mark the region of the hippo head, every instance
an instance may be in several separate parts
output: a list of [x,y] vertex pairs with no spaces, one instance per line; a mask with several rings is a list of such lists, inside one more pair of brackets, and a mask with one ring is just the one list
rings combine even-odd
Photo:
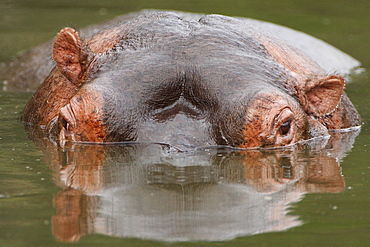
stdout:
[[250,31],[235,19],[216,16],[205,16],[197,22],[185,21],[173,14],[151,14],[111,26],[82,41],[76,31],[71,28],[65,28],[56,37],[53,49],[53,57],[57,65],[24,109],[24,121],[43,127],[46,132],[55,134],[61,141],[104,142],[124,142],[128,141],[164,143],[182,147],[225,145],[243,148],[286,146],[304,140],[328,134],[328,129],[347,128],[358,124],[358,115],[343,92],[344,80],[340,76],[328,75],[304,54],[278,40]]

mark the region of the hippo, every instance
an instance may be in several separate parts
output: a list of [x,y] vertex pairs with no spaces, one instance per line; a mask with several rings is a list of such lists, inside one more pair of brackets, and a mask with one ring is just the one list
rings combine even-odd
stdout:
[[185,18],[174,12],[154,12],[140,14],[105,27],[88,38],[82,39],[77,31],[69,27],[62,29],[55,38],[52,53],[56,65],[40,86],[23,110],[23,121],[32,128],[39,129],[62,144],[69,142],[95,142],[102,143],[121,142],[164,143],[184,149],[205,146],[229,146],[237,148],[272,148],[292,145],[299,142],[329,135],[331,130],[352,128],[361,125],[361,118],[344,91],[345,79],[336,73],[330,74],[304,51],[273,35],[238,18],[215,15],[205,15],[198,18]]

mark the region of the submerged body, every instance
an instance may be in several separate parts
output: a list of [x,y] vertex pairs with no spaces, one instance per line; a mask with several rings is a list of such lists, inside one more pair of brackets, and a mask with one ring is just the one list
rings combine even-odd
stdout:
[[307,55],[276,38],[250,28],[242,20],[216,15],[203,16],[197,21],[184,19],[171,12],[143,14],[113,25],[82,41],[76,31],[71,28],[64,28],[54,40],[53,57],[57,64],[24,109],[24,121],[43,128],[46,133],[52,133],[62,141],[107,142],[118,142],[129,141],[165,143],[182,147],[225,145],[244,148],[284,146],[315,137],[327,135],[329,130],[347,128],[361,124],[359,115],[343,91],[344,79],[337,75],[330,75]]

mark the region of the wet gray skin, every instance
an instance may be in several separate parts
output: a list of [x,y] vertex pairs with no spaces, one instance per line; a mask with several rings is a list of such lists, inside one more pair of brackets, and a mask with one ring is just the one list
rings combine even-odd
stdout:
[[[55,38],[53,56],[58,65],[38,90],[24,110],[24,121],[33,125],[41,125],[47,132],[54,133],[62,141],[105,142],[123,142],[130,141],[152,143],[165,143],[183,149],[205,146],[224,145],[246,148],[286,146],[315,137],[328,135],[328,130],[348,128],[360,125],[361,121],[354,107],[343,92],[344,79],[337,75],[330,75],[307,55],[278,39],[262,32],[238,19],[215,15],[205,16],[196,21],[183,19],[176,14],[159,12],[146,14],[109,26],[82,43],[76,30],[68,28],[62,30]],[[49,114],[43,117],[45,110]]]

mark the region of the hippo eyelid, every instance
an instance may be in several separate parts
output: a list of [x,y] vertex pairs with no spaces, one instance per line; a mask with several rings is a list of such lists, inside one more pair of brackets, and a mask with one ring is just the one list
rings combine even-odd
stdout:
[[293,118],[294,120],[294,115],[292,111],[289,107],[286,107],[282,109],[279,114],[275,117],[276,125],[277,130],[280,135],[284,136],[288,135],[291,129]]
[[69,132],[73,131],[73,126],[67,119],[62,116],[61,115],[59,122],[60,122],[60,126],[62,129],[63,127],[65,131]]
[[59,117],[60,117],[62,122],[66,121],[65,122],[64,124],[66,129],[70,127],[75,127],[76,125],[75,113],[70,104],[67,104],[66,106],[60,109],[60,113]]

